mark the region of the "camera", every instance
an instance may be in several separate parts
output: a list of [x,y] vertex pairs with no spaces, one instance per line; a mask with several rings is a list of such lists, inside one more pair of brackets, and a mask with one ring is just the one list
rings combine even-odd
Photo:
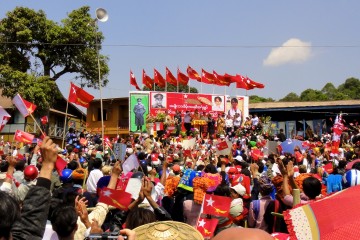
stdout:
[[[108,239],[117,239],[119,235],[119,233],[118,231],[115,231],[111,232],[107,232],[96,234],[91,234],[85,239],[89,240],[93,240]],[[127,238],[127,236],[125,235],[120,235],[126,240]]]

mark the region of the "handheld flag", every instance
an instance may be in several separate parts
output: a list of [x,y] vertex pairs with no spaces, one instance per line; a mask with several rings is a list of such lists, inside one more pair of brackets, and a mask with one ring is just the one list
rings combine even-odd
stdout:
[[99,201],[104,203],[115,207],[122,210],[127,210],[131,202],[131,194],[124,191],[111,189],[109,188],[104,188],[100,194]]
[[218,196],[217,195],[205,194],[202,206],[202,213],[204,214],[208,214],[216,216],[221,216],[228,217],[229,215],[229,211],[232,199],[228,197]]
[[34,112],[37,106],[34,104],[25,100],[18,94],[17,93],[13,99],[12,98],[12,103],[16,106],[19,111],[23,116],[24,118],[28,116]]
[[15,133],[14,138],[14,140],[18,142],[22,142],[28,144],[32,143],[32,142],[35,137],[35,136],[29,133],[19,130],[18,129]]
[[0,131],[2,131],[2,130],[7,123],[8,121],[11,117],[11,116],[4,108],[0,106]]
[[48,117],[46,116],[44,116],[40,118],[41,124],[46,125],[48,122]]
[[215,218],[211,219],[203,218],[200,217],[198,220],[196,229],[202,234],[204,238],[210,238],[213,236],[219,220]]

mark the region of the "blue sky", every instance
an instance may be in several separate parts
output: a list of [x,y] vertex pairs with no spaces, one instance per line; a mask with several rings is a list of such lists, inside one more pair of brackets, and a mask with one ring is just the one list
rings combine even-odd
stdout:
[[[0,4],[0,18],[5,17],[6,12],[12,10],[17,6],[24,6],[45,11],[49,19],[59,22],[68,13],[84,5],[89,5],[95,18],[95,9],[99,7],[107,9],[110,19],[105,23],[100,23],[100,29],[105,37],[102,53],[110,58],[109,64],[110,68],[109,83],[103,90],[103,97],[108,98],[128,96],[128,90],[136,90],[129,85],[129,70],[132,69],[141,87],[142,68],[152,77],[154,67],[165,77],[165,66],[175,74],[178,66],[184,73],[188,64],[200,73],[202,68],[210,72],[214,70],[219,74],[225,73],[247,75],[252,79],[265,85],[264,89],[252,90],[247,92],[232,85],[226,89],[227,94],[236,95],[257,95],[278,100],[291,92],[299,94],[307,88],[320,89],[328,82],[332,82],[336,87],[350,77],[360,78],[360,32],[358,26],[358,11],[360,7],[360,1],[355,0],[349,1],[322,0],[284,1],[255,0],[251,1],[232,0],[222,1],[208,0],[158,1],[139,0],[75,1],[25,0],[21,1],[11,0],[2,0]],[[225,87],[214,87],[203,84],[202,89],[199,83],[191,80],[191,85],[196,87],[204,93],[224,93]],[[72,76],[63,76],[57,83],[66,97]],[[91,89],[85,89],[99,99],[99,91]],[[143,45],[143,47],[130,46],[126,47],[120,45]]]

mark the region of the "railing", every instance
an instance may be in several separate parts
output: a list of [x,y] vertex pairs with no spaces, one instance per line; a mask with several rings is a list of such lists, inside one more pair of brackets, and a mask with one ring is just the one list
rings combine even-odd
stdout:
[[[59,138],[63,138],[64,134],[64,128],[62,127],[53,126],[49,126],[48,132],[48,136],[53,138],[54,137]],[[39,127],[35,124],[31,123],[27,123],[25,127],[25,131],[31,133],[38,133],[40,132]]]

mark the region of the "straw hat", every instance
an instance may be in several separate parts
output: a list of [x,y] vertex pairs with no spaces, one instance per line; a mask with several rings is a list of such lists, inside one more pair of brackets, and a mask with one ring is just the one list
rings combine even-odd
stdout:
[[180,240],[184,239],[189,240],[204,240],[200,232],[191,226],[187,224],[179,222],[173,221],[158,221],[160,222],[155,222],[143,225],[133,229],[136,233],[136,239],[139,240]]

